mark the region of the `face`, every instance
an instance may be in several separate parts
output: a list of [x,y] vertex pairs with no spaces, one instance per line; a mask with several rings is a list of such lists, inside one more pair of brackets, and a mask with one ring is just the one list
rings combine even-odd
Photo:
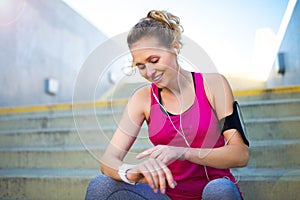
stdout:
[[136,66],[143,77],[149,81],[154,83],[161,88],[166,87],[170,84],[172,84],[172,80],[174,80],[174,77],[177,77],[178,66],[177,63],[177,57],[174,49],[169,49],[160,45],[157,39],[153,38],[142,38],[131,46],[131,51],[133,59],[133,66]]

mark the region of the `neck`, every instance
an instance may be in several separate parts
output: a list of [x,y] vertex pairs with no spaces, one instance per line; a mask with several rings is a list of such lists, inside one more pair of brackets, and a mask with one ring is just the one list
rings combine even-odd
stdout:
[[184,90],[190,87],[191,88],[193,88],[193,79],[191,73],[191,72],[179,68],[176,77],[174,77],[172,84],[167,88],[163,88],[167,90],[168,90],[173,93],[173,94],[178,95],[182,94]]
[[195,94],[193,78],[191,72],[186,71],[184,70],[180,70],[178,75],[173,81],[172,86],[174,87],[169,87],[163,88],[160,94],[162,99],[161,98],[162,103],[168,112],[175,114],[181,114],[193,105],[195,97]]

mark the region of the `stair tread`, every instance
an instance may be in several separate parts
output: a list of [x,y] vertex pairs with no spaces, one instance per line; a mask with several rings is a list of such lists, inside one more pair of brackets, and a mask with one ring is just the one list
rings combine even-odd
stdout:
[[256,181],[265,180],[289,180],[300,181],[300,168],[252,168],[244,167],[246,168],[241,168],[235,169],[236,171],[232,173],[234,173],[236,177],[237,176],[239,175],[242,180],[258,180]]
[[[77,111],[76,109],[72,110],[65,110],[40,112],[26,113],[6,114],[0,115],[0,121],[17,120],[27,119],[30,120],[45,118],[50,119],[56,118],[73,117],[74,115],[77,117],[96,115],[108,115],[114,113],[120,114],[123,112],[123,108],[121,109],[117,107],[113,107],[112,109],[106,110],[98,110],[97,107],[95,108],[87,108],[86,111],[81,111],[83,110]],[[291,98],[287,99],[282,99],[260,100],[248,101],[244,102],[244,101],[239,103],[241,107],[256,106],[279,104],[300,103],[300,98]]]
[[245,101],[239,102],[240,106],[251,106],[264,105],[281,104],[296,103],[300,103],[300,98],[290,98],[286,99],[275,99],[261,100]]
[[99,169],[0,169],[0,177],[3,178],[90,178],[95,176],[96,175],[101,173]]
[[[10,129],[6,129],[0,130],[0,135],[3,134],[19,134],[34,133],[38,133],[43,132],[47,133],[56,132],[63,132],[82,131],[88,131],[111,130],[115,130],[117,126],[118,125],[103,125],[95,126],[79,127],[75,127],[75,125],[74,123],[74,127],[70,127],[52,128],[37,128],[31,129],[33,128],[27,129],[15,129],[17,130]],[[143,124],[142,129],[146,127],[146,126],[145,122],[144,125]]]
[[0,116],[0,121],[17,120],[28,119],[26,120],[45,119],[43,118],[50,119],[59,118],[72,117],[76,117],[93,116],[96,114],[97,116],[106,115],[116,114],[121,114],[122,112],[122,110],[118,109],[114,110],[109,110],[93,111],[67,112],[69,111],[64,112],[62,111],[50,113],[36,113],[32,114],[32,113],[21,114],[1,115]]
[[256,118],[246,119],[244,120],[246,124],[249,123],[253,123],[257,122],[261,123],[276,122],[280,121],[284,122],[289,121],[298,121],[300,120],[300,116],[291,116],[287,117],[275,117],[269,118],[271,117],[265,118]]
[[[79,145],[71,145],[65,146],[67,145],[59,146],[35,146],[15,147],[0,147],[0,151],[57,151],[78,150],[93,149],[97,150],[97,149],[101,150],[105,148],[104,146],[99,143],[99,145],[85,145],[87,146]],[[256,140],[250,141],[251,145],[251,147],[272,146],[288,145],[299,144],[300,144],[300,139],[293,139],[287,140],[281,139],[283,140]],[[150,146],[143,143],[142,144],[134,143],[133,148],[137,149],[142,148],[140,149],[144,149]]]
[[[111,130],[116,128],[116,125],[106,125],[96,126],[78,127],[76,128],[74,122],[74,127],[70,127],[52,128],[43,128],[15,129],[17,130],[11,129],[4,129],[0,130],[0,134],[12,134],[17,133],[15,134],[29,133],[46,132],[50,132],[69,131],[78,131],[76,130],[85,131],[92,131],[107,130]],[[248,124],[246,123],[259,123],[278,122],[298,121],[300,121],[300,116],[294,116],[290,117],[283,117],[263,118],[258,118],[246,119],[244,120],[246,125]],[[146,124],[144,123],[142,128],[146,128]]]
[[[102,173],[99,169],[0,169],[0,178],[80,178],[89,179]],[[264,180],[283,180],[300,181],[300,168],[271,168],[273,169],[267,168],[250,168],[244,167],[246,168],[239,168],[233,169],[233,174],[242,181],[245,180],[255,180],[259,181]]]
[[0,151],[10,151],[12,152],[17,151],[15,152],[22,151],[20,152],[29,151],[69,151],[78,150],[95,149],[101,149],[99,150],[105,149],[103,146],[99,145],[91,146],[91,145],[87,147],[78,145],[75,145],[71,146],[60,146],[36,147],[35,146],[31,147],[0,147]]
[[54,128],[45,128],[27,129],[23,129],[11,130],[13,129],[5,130],[0,130],[0,134],[17,134],[36,133],[43,132],[47,133],[56,132],[70,132],[79,130],[82,131],[93,131],[106,130],[115,129],[116,127],[115,125],[111,125],[92,127],[84,127],[76,128],[74,124],[74,127],[70,127]]
[[272,139],[274,140],[252,140],[250,141],[251,145],[252,146],[256,147],[265,146],[272,146],[285,145],[300,144],[300,139],[282,139],[276,140]]

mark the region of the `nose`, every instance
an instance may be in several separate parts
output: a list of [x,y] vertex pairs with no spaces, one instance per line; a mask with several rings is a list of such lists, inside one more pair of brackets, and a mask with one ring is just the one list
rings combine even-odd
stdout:
[[153,68],[152,66],[148,64],[147,66],[146,64],[146,69],[147,77],[152,77],[152,76],[155,72],[154,66]]

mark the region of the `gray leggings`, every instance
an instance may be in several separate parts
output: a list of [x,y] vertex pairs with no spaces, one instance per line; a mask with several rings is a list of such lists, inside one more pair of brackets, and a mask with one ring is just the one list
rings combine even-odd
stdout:
[[[166,194],[154,193],[152,189],[146,184],[142,184],[132,185],[122,182],[117,181],[105,175],[99,175],[91,181],[87,189],[85,200],[171,200]],[[238,200],[242,199],[238,190],[236,186],[233,182],[225,178],[221,178],[210,181],[206,186],[203,191],[203,195],[202,199],[207,200],[222,199],[227,200]]]

